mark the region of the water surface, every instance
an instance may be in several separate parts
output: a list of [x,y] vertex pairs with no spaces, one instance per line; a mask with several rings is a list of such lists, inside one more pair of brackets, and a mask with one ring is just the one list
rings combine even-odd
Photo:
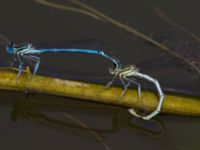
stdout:
[[[1,91],[0,94],[1,103],[0,108],[0,148],[5,149],[18,149],[23,150],[28,149],[41,150],[46,149],[59,150],[66,149],[111,149],[115,150],[128,149],[171,149],[184,150],[191,149],[195,150],[199,149],[199,143],[200,119],[197,117],[188,117],[165,115],[160,115],[151,121],[147,122],[130,116],[126,108],[87,102],[81,102],[80,100],[32,93],[31,94],[5,91]],[[135,37],[112,25],[91,18],[83,15],[64,11],[44,6],[32,1],[21,0],[19,1],[3,0],[0,5],[1,25],[1,29],[0,33],[9,39],[19,43],[29,42],[34,43],[65,43],[65,41],[70,41],[82,39],[96,39],[101,41],[105,51],[113,55],[119,59],[125,64],[137,64],[141,67],[141,71],[158,79],[165,90],[179,93],[199,96],[200,90],[200,78],[193,70],[184,63],[180,61],[147,42],[141,39]],[[200,33],[199,10],[199,4],[195,1],[181,2],[177,0],[170,2],[136,0],[116,1],[109,1],[104,0],[98,1],[84,0],[84,2],[112,17],[131,26],[174,49],[181,43],[181,48],[176,50],[178,53],[199,56],[199,50],[200,44],[189,36],[166,22],[156,15],[154,8],[158,7],[162,10],[171,18],[191,31],[196,34]],[[102,58],[90,55],[68,54],[70,55],[56,54],[45,54],[41,56],[41,65],[38,74],[76,80],[105,84],[111,77],[108,72],[108,68],[111,64]],[[1,66],[8,66],[11,59],[6,53],[4,49],[5,45],[1,43],[0,58],[0,62]],[[118,81],[116,85],[120,86]],[[63,3],[65,1],[57,1]]]

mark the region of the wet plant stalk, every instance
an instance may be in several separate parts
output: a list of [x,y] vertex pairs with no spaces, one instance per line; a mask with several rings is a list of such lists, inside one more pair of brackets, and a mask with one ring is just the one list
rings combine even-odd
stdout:
[[[122,88],[112,87],[108,89],[103,85],[82,82],[72,81],[55,78],[42,76],[35,76],[32,78],[30,78],[30,74],[24,72],[16,82],[17,73],[16,70],[6,69],[0,69],[0,89],[9,90],[22,91],[26,92],[27,91],[33,91],[39,93],[44,93],[48,94],[68,97],[81,99],[83,100],[92,101],[110,104],[128,107],[140,108],[148,110],[154,110],[157,105],[158,101],[157,102],[157,97],[154,93],[150,92],[142,92],[142,97],[139,103],[138,99],[137,90],[128,90],[125,96],[121,99],[118,99],[122,91]],[[164,101],[162,109],[162,113],[166,113],[184,115],[196,116],[200,116],[200,101],[199,97],[195,98],[179,96],[170,95],[166,95]]]

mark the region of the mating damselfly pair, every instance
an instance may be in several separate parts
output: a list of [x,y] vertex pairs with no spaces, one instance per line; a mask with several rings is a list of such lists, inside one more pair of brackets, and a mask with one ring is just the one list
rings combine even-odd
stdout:
[[142,115],[137,113],[134,108],[130,108],[129,111],[131,114],[139,118],[141,118],[145,120],[148,120],[155,116],[160,112],[164,97],[164,95],[160,85],[158,81],[155,79],[145,74],[139,72],[139,69],[134,65],[130,65],[126,67],[122,67],[122,65],[120,61],[116,58],[106,53],[105,51],[96,49],[74,48],[73,47],[67,48],[38,48],[29,43],[22,44],[20,45],[16,45],[16,44],[12,42],[6,47],[7,53],[15,57],[12,63],[13,65],[16,60],[17,60],[19,64],[18,69],[18,73],[17,78],[19,78],[22,72],[24,64],[24,59],[30,60],[34,62],[34,69],[33,74],[34,76],[37,72],[39,68],[40,63],[40,59],[39,55],[45,53],[80,53],[97,55],[109,60],[112,64],[113,65],[110,69],[109,67],[109,73],[114,76],[113,77],[111,81],[107,83],[107,87],[108,87],[112,86],[115,79],[119,78],[123,86],[123,90],[120,96],[121,97],[123,97],[131,83],[136,84],[138,88],[138,93],[139,99],[141,96],[141,87],[140,83],[134,78],[137,78],[148,81],[154,84],[157,90],[159,99],[159,102],[156,109],[151,113],[146,115]]

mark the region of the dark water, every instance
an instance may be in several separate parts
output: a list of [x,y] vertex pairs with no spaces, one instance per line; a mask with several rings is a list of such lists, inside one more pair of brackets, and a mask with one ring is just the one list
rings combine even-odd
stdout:
[[[135,118],[129,115],[126,108],[122,108],[93,103],[83,102],[76,100],[52,96],[34,94],[18,93],[5,91],[1,91],[0,94],[1,103],[0,107],[0,148],[7,150],[12,149],[50,149],[54,150],[61,149],[139,149],[176,149],[180,150],[195,149],[199,149],[200,129],[200,118],[163,115],[158,116],[154,120],[147,122]],[[103,47],[105,51],[120,59],[125,64],[137,64],[141,67],[141,71],[158,79],[165,90],[180,93],[200,96],[200,79],[197,73],[184,63],[169,55],[153,45],[126,32],[108,23],[104,23],[83,15],[64,11],[44,6],[32,1],[19,0],[19,1],[4,0],[0,2],[1,28],[0,34],[4,35],[10,40],[20,43],[26,42],[37,43],[65,43],[65,41],[70,41],[82,39],[95,43],[95,39],[103,44],[96,43],[100,48]],[[169,2],[136,0],[116,1],[105,1],[107,0],[95,1],[88,0],[83,1],[106,14],[118,20],[135,28],[174,49],[181,43],[181,47],[175,51],[191,59],[190,61],[199,62],[200,49],[200,43],[196,41],[187,34],[172,26],[156,15],[154,8],[158,7],[165,12],[168,16],[194,33],[198,35],[200,31],[199,12],[199,3],[195,1],[182,2],[177,0]],[[68,55],[59,54],[55,55],[47,54],[41,56],[41,64],[38,74],[53,76],[64,78],[105,84],[111,78],[108,72],[109,62],[102,58],[93,56],[87,56],[74,54]],[[6,53],[4,47],[6,45],[1,44],[0,59],[1,66],[7,66],[11,59]],[[64,4],[66,1],[56,1]]]

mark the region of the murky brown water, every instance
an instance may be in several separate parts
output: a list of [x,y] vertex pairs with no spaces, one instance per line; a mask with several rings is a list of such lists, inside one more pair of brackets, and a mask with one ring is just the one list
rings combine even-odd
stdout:
[[[127,109],[118,107],[86,102],[59,97],[44,95],[19,93],[4,91],[0,91],[0,148],[5,149],[50,149],[54,150],[61,149],[111,149],[115,150],[128,149],[172,149],[185,150],[190,149],[195,150],[199,150],[200,128],[200,118],[163,115],[158,116],[154,120],[147,122],[135,118],[129,115]],[[151,44],[141,39],[137,38],[113,25],[99,21],[83,15],[64,11],[44,6],[30,0],[28,1],[22,0],[18,1],[4,0],[0,2],[1,29],[0,33],[9,39],[19,43],[27,42],[38,43],[56,43],[81,39],[98,39],[103,42],[103,46],[107,52],[118,58],[125,64],[138,64],[142,71],[153,76],[159,80],[166,91],[172,91],[199,96],[200,90],[200,83],[199,76],[185,64],[177,60]],[[176,51],[198,62],[200,44],[187,34],[169,24],[161,18],[156,15],[154,8],[158,7],[176,22],[198,35],[200,31],[199,12],[199,4],[195,1],[181,2],[177,0],[170,2],[136,0],[116,1],[109,1],[104,0],[98,1],[84,0],[84,2],[110,16],[135,28],[174,49],[181,43],[181,47]],[[108,72],[109,63],[99,57],[78,55],[74,54],[66,55],[61,54],[56,55],[46,54],[41,57],[41,66],[39,70],[39,74],[84,81],[96,82],[104,84],[110,79]],[[1,44],[0,59],[1,66],[7,66],[11,59],[6,53],[3,44]],[[64,1],[56,1],[64,4]],[[188,54],[186,50],[191,51]]]

